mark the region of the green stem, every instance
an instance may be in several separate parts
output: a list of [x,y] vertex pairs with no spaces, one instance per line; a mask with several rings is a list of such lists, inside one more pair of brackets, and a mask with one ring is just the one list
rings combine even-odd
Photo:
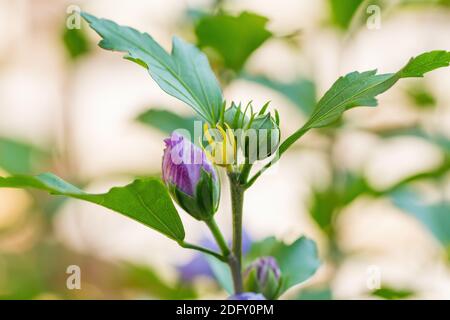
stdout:
[[252,164],[246,162],[242,167],[241,174],[240,172],[239,179],[240,183],[244,185],[247,181],[252,167]]
[[232,205],[233,242],[232,245],[232,255],[229,260],[229,263],[232,274],[235,293],[239,293],[243,292],[242,271],[242,222],[243,210],[244,192],[245,190],[239,180],[239,176],[234,173],[230,173],[229,176]]
[[182,241],[180,241],[179,244],[183,248],[196,250],[210,255],[213,256],[221,261],[226,262],[228,262],[228,259],[220,254],[206,248],[192,244]]
[[214,237],[222,252],[223,256],[228,258],[230,254],[230,251],[224,238],[214,218],[209,219],[211,220],[206,220],[205,222],[209,228]]

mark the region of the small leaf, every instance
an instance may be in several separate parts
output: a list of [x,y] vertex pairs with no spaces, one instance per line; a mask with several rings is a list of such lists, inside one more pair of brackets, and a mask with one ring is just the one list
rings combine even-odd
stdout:
[[436,69],[449,66],[450,62],[450,52],[440,50],[424,53],[416,57],[411,59],[405,67],[398,73],[398,77],[400,78],[419,77],[423,77],[425,73],[427,73]]
[[280,294],[293,286],[305,281],[309,278],[316,272],[320,265],[320,263],[315,242],[303,236],[289,245],[279,241],[272,237],[267,238],[260,242],[253,244],[253,245],[248,257],[249,261],[262,256],[274,256],[281,270],[282,278],[282,287],[280,291]]
[[417,77],[421,77],[426,73],[438,68],[448,66],[450,62],[450,52],[444,51],[432,51],[420,55],[410,60],[406,66],[396,73],[392,74],[384,74],[378,75],[376,70],[361,72],[353,72],[339,78],[325,94],[315,108],[310,118],[305,125],[285,140],[280,147],[280,154],[284,153],[289,147],[309,130],[313,128],[319,128],[329,125],[338,120],[345,111],[351,108],[362,106],[377,106],[377,101],[376,96],[388,90],[401,78]]
[[212,124],[216,124],[219,119],[222,105],[222,93],[217,80],[209,65],[206,56],[194,46],[176,37],[173,38],[172,54],[167,53],[148,33],[142,33],[132,28],[119,25],[112,21],[104,19],[99,19],[87,13],[82,13],[82,16],[103,39],[98,45],[107,50],[127,52],[126,58],[147,68],[152,77],[165,92],[188,104],[204,119]]
[[147,179],[137,180],[126,186],[113,188],[105,194],[89,194],[66,182],[53,174],[46,173],[36,176],[22,176],[0,177],[0,188],[33,188],[45,191],[55,195],[61,195],[86,201],[100,205],[120,213],[141,223],[157,231],[178,242],[183,240],[185,235],[184,229],[181,220],[164,185],[157,179],[151,178]]
[[249,12],[242,12],[239,16],[235,16],[224,13],[220,13],[213,16],[203,16],[199,21],[195,30],[198,40],[199,46],[213,48],[221,57],[226,67],[233,69],[235,71],[240,71],[248,59],[250,55],[272,36],[272,33],[266,29],[268,18]]
[[[199,119],[193,116],[181,116],[170,111],[165,110],[161,109],[149,109],[143,113],[138,116],[137,120],[142,123],[149,126],[154,128],[166,134],[170,134],[174,131],[178,129],[183,129],[188,130],[190,134],[192,139],[194,136],[194,121],[200,121]],[[202,124],[200,124],[200,130],[202,130]]]

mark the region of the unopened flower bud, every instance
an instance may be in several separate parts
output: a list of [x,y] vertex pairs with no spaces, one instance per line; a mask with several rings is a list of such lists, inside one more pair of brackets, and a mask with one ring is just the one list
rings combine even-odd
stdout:
[[245,155],[252,162],[259,160],[263,160],[275,153],[278,148],[280,141],[280,130],[276,122],[268,113],[264,115],[260,115],[254,118],[245,136],[246,141],[241,141],[241,145],[244,145]]
[[184,137],[174,132],[170,138],[164,140],[166,145],[164,152],[162,164],[162,177],[175,201],[188,213],[196,219],[201,220],[209,220],[217,210],[220,196],[220,185],[217,173],[213,165],[208,159],[202,149],[194,145]]
[[225,111],[224,116],[224,121],[230,128],[235,130],[237,129],[241,129],[243,128],[248,124],[249,118],[242,110],[240,104],[238,105],[240,106],[237,105],[233,102],[231,106]]
[[277,296],[280,289],[281,283],[281,272],[277,264],[275,259],[272,257],[261,257],[253,262],[247,269],[245,272],[245,281],[244,285],[246,290],[254,292],[261,293],[268,299],[275,299]]

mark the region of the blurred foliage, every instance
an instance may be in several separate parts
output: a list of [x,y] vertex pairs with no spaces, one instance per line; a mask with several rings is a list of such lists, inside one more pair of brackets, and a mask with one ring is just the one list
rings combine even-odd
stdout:
[[345,30],[349,27],[352,19],[359,6],[365,1],[363,0],[344,0],[346,1],[338,0],[328,0],[330,8],[331,16],[331,21],[338,27]]
[[161,109],[151,108],[138,116],[137,120],[142,123],[158,130],[165,134],[170,135],[174,131],[178,129],[185,129],[189,131],[191,137],[194,137],[194,121],[201,121],[200,119],[194,116],[181,116],[177,114],[170,111]]
[[211,16],[205,15],[198,20],[195,30],[200,48],[208,47],[214,49],[220,56],[225,67],[233,70],[237,72],[241,70],[244,65],[251,54],[273,35],[267,28],[266,30],[267,18],[250,12],[243,12],[236,16],[230,15],[221,11],[219,14]]
[[76,60],[81,57],[89,53],[91,48],[90,43],[87,38],[87,37],[83,28],[77,29],[70,29],[65,26],[64,25],[64,29],[62,38],[64,46],[69,56],[72,60]]
[[317,287],[319,288],[314,288],[302,289],[299,294],[298,293],[296,297],[295,295],[295,300],[333,300],[331,288],[327,287]]
[[[0,253],[0,299],[38,299],[85,298],[118,298],[122,294],[113,290],[114,280],[117,276],[115,272],[115,267],[98,259],[77,254],[54,242],[47,240],[39,242],[29,250],[21,253]],[[81,284],[82,290],[70,290],[66,287],[67,269],[69,265],[78,265],[82,271]]]
[[393,300],[411,298],[414,294],[414,292],[410,290],[402,289],[404,290],[395,289],[385,286],[382,287],[382,288],[375,290],[371,293],[373,296],[388,300]]
[[323,190],[313,190],[310,206],[310,213],[312,218],[323,231],[331,236],[333,233],[333,225],[335,217],[341,210],[359,196],[365,193],[369,193],[371,189],[366,180],[361,176],[355,175],[349,172],[336,171],[334,171],[333,183]]
[[152,298],[165,299],[174,299],[178,300],[183,299],[193,299],[197,298],[196,292],[189,284],[180,282],[173,284],[169,283],[160,276],[156,270],[148,266],[125,264],[123,268],[124,276],[123,282],[121,286],[140,292],[140,293]]
[[450,246],[450,201],[443,201],[428,203],[423,200],[419,194],[410,190],[399,190],[391,195],[394,204],[398,207],[417,219],[443,246],[447,251]]
[[415,106],[421,109],[431,109],[436,106],[437,102],[434,96],[430,90],[424,86],[416,85],[408,89],[407,92],[408,96],[413,104]]
[[273,90],[284,96],[292,103],[297,106],[302,113],[306,116],[311,114],[316,104],[316,85],[310,80],[300,78],[290,82],[281,82],[262,75],[243,75],[243,79],[257,83]]
[[42,169],[44,165],[48,160],[49,154],[45,151],[37,147],[27,143],[8,138],[0,137],[0,167],[8,172],[13,173],[31,174],[37,170]]

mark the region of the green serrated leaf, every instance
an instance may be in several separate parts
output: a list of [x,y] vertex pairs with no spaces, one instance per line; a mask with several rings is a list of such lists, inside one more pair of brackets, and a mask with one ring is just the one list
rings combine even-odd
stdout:
[[305,281],[312,276],[316,272],[320,265],[317,249],[315,242],[303,236],[302,236],[291,244],[287,245],[273,237],[267,238],[259,242],[253,244],[250,252],[248,256],[249,262],[261,256],[274,256],[281,270],[283,283],[279,293],[280,295],[291,287]]
[[66,182],[60,178],[50,173],[46,173],[36,176],[22,176],[0,177],[0,188],[33,188],[45,191],[55,195],[61,195],[82,200],[100,205],[120,213],[141,223],[157,231],[178,242],[184,240],[185,233],[181,220],[164,185],[157,179],[153,178],[136,180],[127,186],[113,188],[105,194],[89,194]]
[[423,77],[425,73],[432,71],[436,69],[449,66],[450,62],[450,52],[442,50],[436,50],[438,51],[433,51],[422,54],[416,57],[411,59],[405,67],[401,70],[397,74],[399,78]]
[[397,81],[403,78],[417,77],[421,77],[426,73],[439,68],[448,66],[450,63],[450,52],[444,51],[432,51],[420,55],[410,60],[406,66],[396,73],[377,75],[376,70],[363,72],[352,72],[343,77],[339,78],[325,94],[315,108],[310,118],[305,125],[285,140],[280,147],[280,154],[284,153],[289,147],[309,130],[313,128],[320,128],[331,124],[338,120],[345,111],[351,108],[361,106],[377,106],[377,96],[391,88]]
[[107,50],[127,52],[126,58],[147,68],[152,77],[165,92],[188,104],[205,120],[215,125],[219,119],[223,100],[221,89],[205,55],[194,46],[185,42],[179,38],[173,37],[172,54],[167,53],[149,34],[140,32],[132,28],[119,25],[112,21],[104,19],[99,19],[87,13],[82,13],[82,16],[99,35],[103,38],[98,45]]
[[203,16],[199,21],[195,30],[200,47],[209,47],[214,49],[221,57],[226,67],[230,68],[236,71],[241,70],[245,63],[253,52],[272,36],[272,33],[266,29],[268,18],[249,12],[243,12],[238,16],[230,15],[222,12],[213,16]]

